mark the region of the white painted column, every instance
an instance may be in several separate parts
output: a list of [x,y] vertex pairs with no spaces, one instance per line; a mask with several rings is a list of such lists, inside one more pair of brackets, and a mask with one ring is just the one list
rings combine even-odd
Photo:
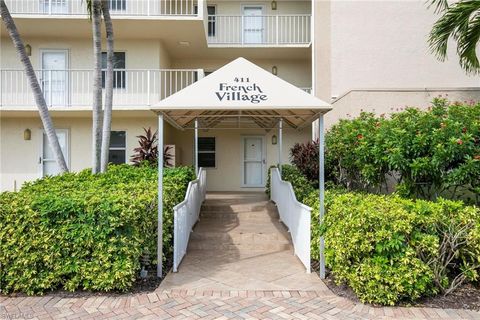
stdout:
[[194,142],[194,158],[195,172],[197,176],[199,171],[198,162],[198,118],[195,119]]
[[158,231],[157,244],[157,277],[162,278],[163,251],[163,169],[164,143],[163,139],[164,133],[164,117],[162,113],[159,113],[158,116],[158,201],[157,224]]
[[[319,150],[319,221],[320,225],[323,222],[325,210],[324,205],[325,192],[324,169],[324,121],[323,114],[320,114],[318,124]],[[319,271],[321,279],[325,279],[325,255],[324,253],[325,249],[325,245],[324,238],[325,237],[321,236],[319,246],[319,257],[320,269]]]
[[282,177],[282,162],[283,144],[283,118],[280,118],[279,122],[278,141],[278,160],[280,177]]

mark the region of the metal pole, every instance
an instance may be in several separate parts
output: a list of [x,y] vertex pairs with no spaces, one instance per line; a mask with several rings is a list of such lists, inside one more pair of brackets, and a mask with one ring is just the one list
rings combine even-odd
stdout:
[[280,118],[279,121],[279,126],[278,149],[278,157],[279,169],[280,177],[282,177],[282,158],[283,136],[282,138],[283,132],[283,118]]
[[[324,123],[323,114],[320,114],[319,119],[318,126],[319,148],[319,221],[320,225],[323,222],[325,210],[324,205],[325,192],[324,169]],[[325,249],[325,245],[324,238],[325,237],[321,236],[319,245],[320,261],[320,269],[319,271],[321,279],[325,279],[325,254],[324,256]]]
[[164,119],[163,114],[159,113],[158,116],[158,211],[157,216],[158,222],[157,229],[158,227],[157,248],[157,277],[162,278],[163,249],[163,159],[164,153],[163,138],[163,133]]
[[195,169],[195,173],[198,175],[198,137],[198,118],[196,118],[195,121],[195,125],[194,144],[194,153]]

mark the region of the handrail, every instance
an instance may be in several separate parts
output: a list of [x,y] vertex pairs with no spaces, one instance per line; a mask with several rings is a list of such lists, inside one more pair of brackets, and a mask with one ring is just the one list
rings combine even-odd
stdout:
[[295,254],[304,265],[308,274],[311,270],[310,259],[311,252],[310,248],[311,244],[311,231],[310,227],[311,223],[311,213],[312,209],[304,204],[300,203],[296,198],[293,188],[290,182],[282,181],[278,168],[271,168],[271,199],[276,205],[279,211],[280,219],[288,228],[292,239]]
[[202,168],[200,168],[196,179],[190,182],[189,183],[184,200],[173,208],[174,214],[174,233],[173,272],[178,272],[178,267],[186,253],[188,245],[190,234],[195,224],[198,220],[201,206],[205,199],[206,189],[206,171]]

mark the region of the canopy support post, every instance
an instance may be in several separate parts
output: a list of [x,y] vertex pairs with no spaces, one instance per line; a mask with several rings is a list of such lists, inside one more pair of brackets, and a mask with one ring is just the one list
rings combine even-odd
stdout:
[[157,224],[157,231],[158,235],[157,238],[157,277],[162,278],[163,250],[163,169],[164,147],[164,117],[162,113],[159,113],[158,116],[158,201]]
[[283,140],[283,118],[280,118],[279,121],[279,128],[278,135],[279,133],[278,142],[278,165],[279,169],[280,177],[282,176],[282,166]]
[[[325,191],[324,158],[324,118],[323,114],[320,114],[318,124],[319,150],[319,223],[322,224],[324,219],[325,210],[324,205]],[[322,236],[320,237],[319,250],[320,255],[319,260],[319,274],[321,279],[325,279],[325,246],[324,237]]]
[[195,170],[195,174],[198,175],[198,169],[199,171],[198,164],[198,125],[198,118],[195,118],[195,123],[194,142],[194,158],[195,164],[194,162]]

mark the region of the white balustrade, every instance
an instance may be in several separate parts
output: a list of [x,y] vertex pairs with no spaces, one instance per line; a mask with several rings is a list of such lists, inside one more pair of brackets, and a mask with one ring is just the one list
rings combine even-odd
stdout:
[[[190,85],[202,77],[202,70],[177,69],[136,70],[128,69],[114,69],[114,90],[113,107],[126,106],[130,107],[149,106]],[[37,70],[36,72],[48,106],[53,107],[65,107],[72,106],[76,107],[91,106],[92,100],[93,70]],[[35,106],[33,96],[25,75],[24,70],[0,70],[0,106],[26,107]]]
[[178,267],[186,253],[188,245],[190,234],[195,224],[198,220],[202,204],[204,202],[206,193],[206,171],[202,168],[200,168],[198,174],[197,179],[189,183],[184,201],[180,203],[173,208],[174,212],[174,241],[173,264],[173,272],[178,272]]
[[311,228],[310,230],[311,220],[311,208],[297,201],[294,191],[290,182],[282,181],[278,168],[271,168],[271,200],[274,201],[278,209],[281,221],[287,226],[293,242],[295,254],[304,265],[309,274],[311,268],[310,264]]
[[305,45],[311,43],[311,32],[310,28],[311,20],[311,15],[255,15],[250,16],[242,15],[208,15],[208,43],[212,45],[229,45],[234,46],[245,45],[249,46],[262,45],[277,45],[281,46],[290,45]]
[[[196,8],[198,0],[109,0],[110,9],[112,16],[193,16],[197,16]],[[87,15],[86,0],[6,0],[7,5],[12,14],[37,15]]]

